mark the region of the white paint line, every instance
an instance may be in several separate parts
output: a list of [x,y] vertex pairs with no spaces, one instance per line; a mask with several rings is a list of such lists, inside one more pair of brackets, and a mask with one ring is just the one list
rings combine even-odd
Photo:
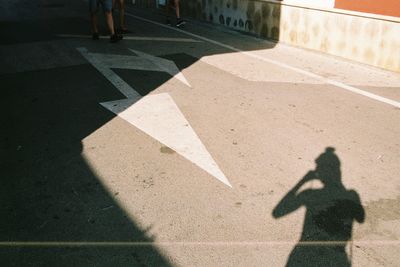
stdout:
[[[148,37],[130,36],[124,35],[123,39],[125,40],[142,41],[154,41],[175,42],[183,42],[198,43],[203,41],[193,39],[185,38],[181,38],[161,37]],[[91,36],[87,35],[66,34],[59,34],[56,36],[64,38],[74,38],[91,39]],[[109,39],[109,36],[99,36],[100,39]]]
[[125,97],[133,99],[138,99],[142,96],[115,73],[107,66],[102,63],[96,56],[95,54],[92,54],[88,52],[86,48],[76,48],[88,62],[89,62],[101,73],[122,93]]
[[313,73],[290,65],[277,61],[260,56],[251,52],[245,51],[223,43],[195,34],[179,29],[168,26],[157,22],[134,15],[126,12],[126,16],[132,17],[138,20],[144,21],[156,25],[185,34],[216,45],[237,52],[241,53],[250,57],[256,59],[279,66],[318,80],[323,82],[354,93],[385,103],[391,105],[395,107],[400,108],[400,102],[383,97],[360,89],[356,88],[334,80],[329,79]]
[[118,88],[125,96],[129,98],[127,94],[132,95],[132,90],[136,92],[117,75],[111,70],[112,68],[138,70],[159,71],[166,72],[186,85],[191,88],[191,86],[184,76],[173,61],[158,57],[135,50],[130,50],[134,53],[138,56],[103,54],[101,53],[89,53],[86,49],[78,48],[82,55]]
[[129,99],[100,103],[105,107],[161,143],[169,147],[185,158],[204,170],[229,187],[233,187],[218,166],[176,104],[172,98],[167,92],[162,94],[150,95],[144,97],[132,105],[132,100]]
[[[223,71],[245,80],[255,82],[266,82],[281,83],[283,79],[282,72],[278,66],[271,66],[266,74],[265,63],[259,60],[255,60],[243,54],[229,51],[225,53],[219,54],[218,53],[207,56],[202,56],[200,60]],[[284,78],[285,83],[306,84],[321,84],[321,82],[309,77],[307,77],[298,73],[293,73],[290,75],[285,75]],[[240,67],[238,67],[238,62],[240,62]]]
[[130,49],[132,52],[136,54],[140,57],[150,61],[151,62],[165,72],[169,73],[172,76],[179,80],[183,83],[189,87],[191,87],[191,86],[184,76],[173,61],[154,56],[143,52],[131,49]]
[[114,68],[123,69],[138,70],[159,71],[163,71],[163,69],[157,66],[150,61],[144,58],[135,56],[125,55],[104,54],[100,53],[89,53],[89,55],[97,59],[97,61],[109,68],[113,69]]

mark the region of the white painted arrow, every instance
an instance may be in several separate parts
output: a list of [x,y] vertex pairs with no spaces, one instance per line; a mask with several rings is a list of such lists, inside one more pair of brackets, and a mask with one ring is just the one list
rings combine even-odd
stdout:
[[186,79],[173,62],[168,60],[159,58],[136,50],[130,50],[138,56],[125,56],[109,55],[94,53],[90,53],[84,48],[78,48],[82,55],[97,69],[119,90],[128,98],[126,99],[101,103],[101,105],[113,112],[117,115],[163,144],[169,147],[228,186],[233,187],[218,166],[169,94],[165,93],[153,95],[149,95],[142,98],[135,90],[110,69],[113,68],[121,68],[147,70],[155,70],[167,72],[175,77],[185,84],[190,86]]
[[204,170],[225,184],[232,187],[228,180],[219,168],[201,141],[169,94],[163,92],[162,94],[150,95],[143,98],[132,105],[132,100],[128,99],[101,103],[102,105],[155,139],[174,150],[178,153]]
[[160,68],[160,70],[168,73],[188,86],[191,87],[191,86],[183,75],[179,70],[173,61],[172,61],[158,57],[153,56],[136,50],[130,49],[133,52],[143,59],[146,59],[151,62],[155,65]]

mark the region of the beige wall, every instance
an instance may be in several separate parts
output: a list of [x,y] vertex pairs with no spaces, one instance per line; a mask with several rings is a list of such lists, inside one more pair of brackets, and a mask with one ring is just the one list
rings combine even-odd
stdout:
[[231,28],[256,34],[262,37],[275,40],[296,46],[315,50],[393,71],[400,72],[400,19],[353,12],[330,8],[322,9],[283,4],[277,1],[243,0],[186,0],[181,2],[183,14],[195,18],[227,26]]
[[287,6],[281,8],[280,36],[279,40],[289,44],[319,51],[390,70],[400,72],[400,21],[390,21],[369,17],[364,17],[348,14],[338,13]]

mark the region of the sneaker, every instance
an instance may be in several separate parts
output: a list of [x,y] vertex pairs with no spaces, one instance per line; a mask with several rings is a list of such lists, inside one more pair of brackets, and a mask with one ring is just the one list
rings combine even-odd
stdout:
[[123,39],[123,36],[122,35],[114,34],[115,35],[111,35],[110,38],[110,42],[113,43],[119,42],[119,41]]
[[92,34],[92,40],[99,40],[99,33],[96,32]]
[[182,26],[186,24],[186,21],[182,20],[183,19],[178,19],[176,25],[176,27],[178,27]]
[[169,26],[171,26],[172,25],[170,20],[171,19],[167,18],[165,24]]

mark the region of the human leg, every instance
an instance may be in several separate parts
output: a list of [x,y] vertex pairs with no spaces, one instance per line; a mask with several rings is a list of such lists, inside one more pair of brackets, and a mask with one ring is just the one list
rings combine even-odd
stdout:
[[99,38],[98,28],[98,24],[97,13],[91,13],[91,18],[92,34],[92,39],[94,40],[98,40]]
[[174,4],[175,8],[176,16],[179,21],[180,18],[180,11],[179,4],[179,0],[174,0]]
[[110,33],[110,42],[117,42],[122,39],[122,36],[121,35],[117,35],[115,31],[113,18],[112,13],[113,1],[111,0],[103,0],[103,9],[105,14],[106,20],[107,25]]
[[99,39],[98,28],[98,16],[97,18],[98,6],[99,2],[96,0],[90,0],[89,3],[89,7],[91,26],[92,34],[92,38],[93,40],[97,40]]
[[174,0],[175,8],[176,15],[177,19],[176,26],[178,27],[182,26],[187,23],[185,21],[181,19],[180,14],[180,9],[179,0]]
[[125,0],[119,0],[119,9],[120,23],[120,27],[122,30],[123,31],[127,31],[127,29],[125,19]]
[[109,30],[110,34],[110,35],[114,35],[115,34],[114,25],[113,19],[111,11],[106,11],[105,14],[107,26]]

